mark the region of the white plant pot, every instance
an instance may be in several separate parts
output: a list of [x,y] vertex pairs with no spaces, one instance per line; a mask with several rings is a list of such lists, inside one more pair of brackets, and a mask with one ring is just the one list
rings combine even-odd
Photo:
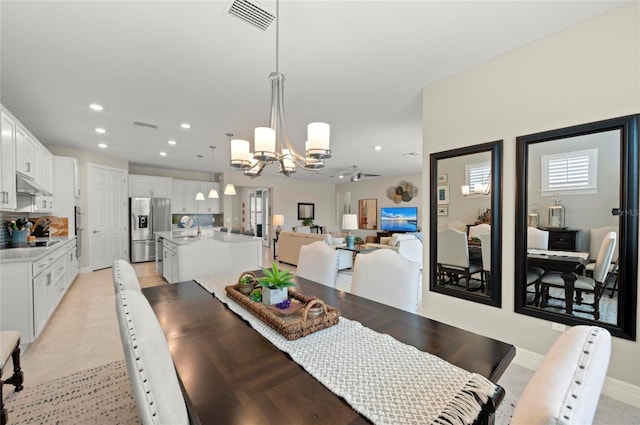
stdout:
[[280,303],[288,299],[288,288],[276,289],[271,289],[264,287],[262,289],[262,302],[267,305],[271,305]]

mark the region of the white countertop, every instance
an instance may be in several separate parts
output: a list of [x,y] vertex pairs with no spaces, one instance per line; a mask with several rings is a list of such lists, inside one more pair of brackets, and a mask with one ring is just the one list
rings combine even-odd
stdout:
[[45,256],[67,245],[67,242],[70,242],[76,238],[74,237],[71,239],[65,239],[56,238],[59,242],[46,247],[35,247],[13,248],[0,249],[0,263],[26,261],[36,261]]
[[170,231],[165,231],[161,232],[155,232],[156,236],[167,240],[177,245],[186,245],[205,239],[211,239],[222,242],[233,243],[253,241],[261,242],[260,238],[239,234],[214,231],[212,236],[204,236],[200,238],[197,238],[193,236],[177,235]]

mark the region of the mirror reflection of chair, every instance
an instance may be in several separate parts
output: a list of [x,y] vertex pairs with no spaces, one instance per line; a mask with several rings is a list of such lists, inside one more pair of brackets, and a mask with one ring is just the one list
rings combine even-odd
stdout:
[[381,303],[410,312],[416,313],[421,300],[420,264],[405,258],[395,251],[388,249],[379,249],[366,254],[358,254],[354,263],[351,293]]
[[[598,255],[592,277],[578,275],[574,284],[575,302],[578,305],[586,304],[593,306],[593,311],[588,313],[593,314],[595,320],[599,320],[599,302],[603,292],[605,282],[616,245],[616,232],[609,232],[604,238],[598,251]],[[564,281],[560,272],[546,272],[541,279],[541,291],[542,295],[541,306],[545,307],[548,301],[551,297],[549,293],[550,287],[564,288]],[[584,302],[583,298],[583,293],[593,294],[593,303]]]
[[339,254],[337,250],[329,246],[323,241],[318,241],[310,244],[301,246],[298,259],[296,274],[301,277],[335,288],[338,271],[338,258]]
[[[481,265],[470,262],[469,257],[467,234],[454,229],[448,228],[438,231],[437,240],[437,274],[439,283],[442,284],[454,282],[458,286],[460,277],[465,278],[465,290],[471,290],[470,283],[471,275],[482,271]],[[484,291],[484,280],[481,273],[481,285],[480,289]]]
[[477,238],[479,239],[481,234],[487,233],[491,231],[491,227],[490,225],[485,223],[482,223],[477,225],[469,227],[468,232],[468,236],[469,240],[474,240],[472,239]]
[[[535,249],[548,250],[549,232],[533,227],[527,227],[527,249]],[[534,285],[534,293],[533,305],[538,306],[540,299],[540,280],[545,272],[545,270],[539,267],[529,266],[527,268],[527,287]],[[528,290],[527,293],[531,294],[532,292]]]
[[[607,233],[614,232],[618,235],[618,230],[617,226],[604,226],[602,227],[590,229],[590,242],[589,259],[591,262],[585,266],[585,272],[587,276],[592,276],[594,270],[598,252],[603,240]],[[607,281],[609,276],[615,276],[614,284],[611,289],[610,297],[614,297],[613,296],[617,287],[618,279],[617,269],[618,265],[618,257],[619,245],[616,244],[610,266],[609,267]]]
[[482,268],[484,276],[484,280],[487,284],[487,288],[491,288],[490,281],[491,283],[491,233],[482,233],[478,236],[481,242]]

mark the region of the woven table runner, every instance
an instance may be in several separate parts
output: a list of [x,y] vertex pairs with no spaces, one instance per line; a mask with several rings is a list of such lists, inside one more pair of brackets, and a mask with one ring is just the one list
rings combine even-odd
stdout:
[[440,358],[398,341],[388,335],[379,333],[365,327],[361,323],[341,317],[338,324],[294,341],[288,340],[228,297],[224,288],[237,282],[237,274],[194,279],[198,283],[245,320],[258,332],[279,349],[289,354],[292,359],[332,392],[346,400],[353,409],[377,424],[471,424],[479,413],[482,405],[495,391],[495,385],[481,375],[472,373],[451,364]]

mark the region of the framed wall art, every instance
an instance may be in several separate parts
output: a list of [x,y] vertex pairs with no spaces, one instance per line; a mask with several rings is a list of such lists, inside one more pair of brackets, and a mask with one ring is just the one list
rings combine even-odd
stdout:
[[438,185],[437,190],[437,204],[440,205],[448,205],[449,203],[449,185]]
[[361,229],[373,230],[377,229],[377,199],[359,199],[358,220],[358,228]]

